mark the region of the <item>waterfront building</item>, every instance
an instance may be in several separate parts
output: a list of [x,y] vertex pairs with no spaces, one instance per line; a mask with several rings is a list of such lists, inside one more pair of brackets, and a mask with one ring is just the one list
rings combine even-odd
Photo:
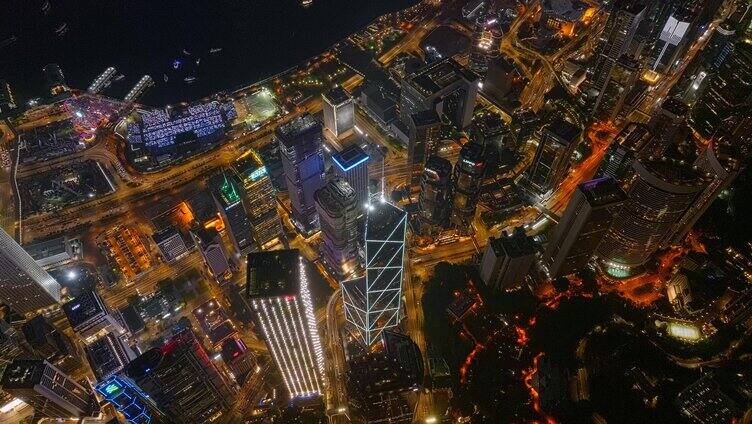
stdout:
[[229,238],[238,254],[246,254],[253,250],[255,246],[253,235],[253,229],[242,201],[241,187],[234,175],[230,174],[226,171],[221,172],[223,173],[214,176],[209,182],[217,208],[228,232]]
[[222,281],[231,274],[231,265],[229,261],[229,256],[222,242],[220,234],[213,228],[205,228],[199,227],[190,232],[198,249],[211,275],[218,281]]

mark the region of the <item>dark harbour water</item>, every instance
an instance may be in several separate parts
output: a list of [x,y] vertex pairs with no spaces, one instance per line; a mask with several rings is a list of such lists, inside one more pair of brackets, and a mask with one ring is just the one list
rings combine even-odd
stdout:
[[[51,62],[60,64],[71,87],[85,89],[107,66],[114,66],[123,77],[104,92],[109,95],[123,96],[142,75],[150,74],[157,84],[140,100],[146,104],[158,105],[201,97],[217,91],[231,89],[254,82],[281,71],[323,51],[332,44],[363,27],[379,15],[415,4],[419,0],[315,0],[310,8],[302,8],[298,0],[97,0],[0,0],[0,47],[0,68],[0,78],[7,79],[20,101],[45,94],[42,67]],[[186,84],[184,78],[196,78],[192,84]],[[174,68],[175,60],[180,61],[178,69]],[[211,54],[210,49],[223,49]],[[10,37],[17,38],[8,44]]]

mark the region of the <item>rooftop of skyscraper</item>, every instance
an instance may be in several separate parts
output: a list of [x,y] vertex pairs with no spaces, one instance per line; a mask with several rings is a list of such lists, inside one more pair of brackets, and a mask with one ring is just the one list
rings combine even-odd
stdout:
[[32,388],[41,381],[44,370],[46,366],[45,361],[34,359],[17,359],[7,366],[2,377],[2,389],[28,389]]
[[500,238],[490,238],[489,243],[497,257],[505,255],[512,258],[520,257],[535,254],[535,249],[532,237],[526,235],[525,231],[521,227],[517,227],[511,236],[503,232]]
[[356,192],[347,181],[341,178],[333,178],[315,193],[315,198],[328,213],[337,213],[342,211],[356,202]]
[[352,143],[340,152],[334,152],[331,156],[336,165],[345,172],[369,160],[369,156],[365,152],[357,143]]
[[247,295],[251,298],[270,298],[282,296],[292,296],[297,295],[300,281],[300,255],[297,249],[262,252],[255,252],[248,255],[247,290]]
[[282,143],[289,148],[295,146],[298,140],[307,134],[316,133],[321,133],[320,124],[309,114],[304,114],[279,127],[276,130],[276,134],[281,143]]
[[342,87],[338,85],[333,88],[329,91],[323,94],[327,101],[334,105],[339,105],[351,99],[351,97],[346,90]]
[[616,180],[610,177],[603,177],[591,180],[578,185],[578,189],[585,195],[590,205],[595,207],[602,206],[625,200],[626,199],[626,195]]
[[378,241],[404,241],[404,235],[403,231],[398,230],[397,227],[402,224],[407,213],[388,202],[383,201],[381,202],[372,202],[368,210],[366,226],[366,236],[369,240]]
[[670,184],[677,188],[681,187],[692,188],[703,186],[707,183],[708,176],[695,166],[675,159],[662,158],[655,160],[638,160],[634,162],[635,169],[644,168],[650,175],[639,174],[646,178],[652,177],[657,178],[656,185]]
[[576,143],[583,132],[579,127],[560,117],[558,117],[546,127],[545,131],[553,135],[557,141],[561,142],[563,145],[568,146],[572,143]]
[[441,122],[440,118],[437,112],[433,109],[422,111],[411,115],[411,119],[416,127],[419,127],[427,125],[433,125],[437,123]]
[[651,138],[651,132],[646,124],[635,122],[630,122],[618,133],[614,140],[617,143],[629,151],[638,152],[642,150]]
[[436,93],[461,79],[463,79],[469,82],[475,82],[479,77],[471,71],[465,69],[452,59],[448,58],[425,67],[410,77],[408,81],[412,81],[412,85],[421,90],[424,95],[428,96]]

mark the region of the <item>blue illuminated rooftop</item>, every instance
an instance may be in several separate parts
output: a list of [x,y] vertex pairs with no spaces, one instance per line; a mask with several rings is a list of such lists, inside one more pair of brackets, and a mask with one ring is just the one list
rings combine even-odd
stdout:
[[346,172],[362,164],[365,164],[370,158],[361,147],[354,143],[339,152],[334,152],[332,155],[333,162],[342,170]]

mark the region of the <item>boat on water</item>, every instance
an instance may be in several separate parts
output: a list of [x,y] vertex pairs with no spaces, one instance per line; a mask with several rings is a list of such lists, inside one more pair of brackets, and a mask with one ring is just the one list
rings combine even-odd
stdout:
[[18,37],[16,36],[12,36],[0,42],[0,48],[8,46],[15,43],[18,39]]
[[59,27],[55,29],[55,33],[59,36],[61,36],[68,32],[68,24],[66,23],[64,23],[59,26]]
[[301,5],[306,8],[311,6],[313,4],[313,0],[301,0]]
[[197,66],[200,65],[201,58],[198,58],[195,62],[195,63]]
[[181,60],[177,59],[173,61],[172,65],[175,70],[179,69],[182,63]]
[[163,74],[163,78],[165,82],[168,82],[168,78],[167,74]]
[[192,77],[188,77],[184,78],[184,82],[188,84],[191,84],[195,82],[197,78],[190,76]]
[[184,55],[189,56],[191,55],[191,53],[185,49],[182,50],[182,51]]
[[123,79],[125,77],[124,74],[121,74],[117,75],[114,79],[114,81],[119,81]]
[[218,48],[214,47],[216,48],[211,48],[209,51],[209,53],[214,54],[221,52],[224,49],[220,48]]

